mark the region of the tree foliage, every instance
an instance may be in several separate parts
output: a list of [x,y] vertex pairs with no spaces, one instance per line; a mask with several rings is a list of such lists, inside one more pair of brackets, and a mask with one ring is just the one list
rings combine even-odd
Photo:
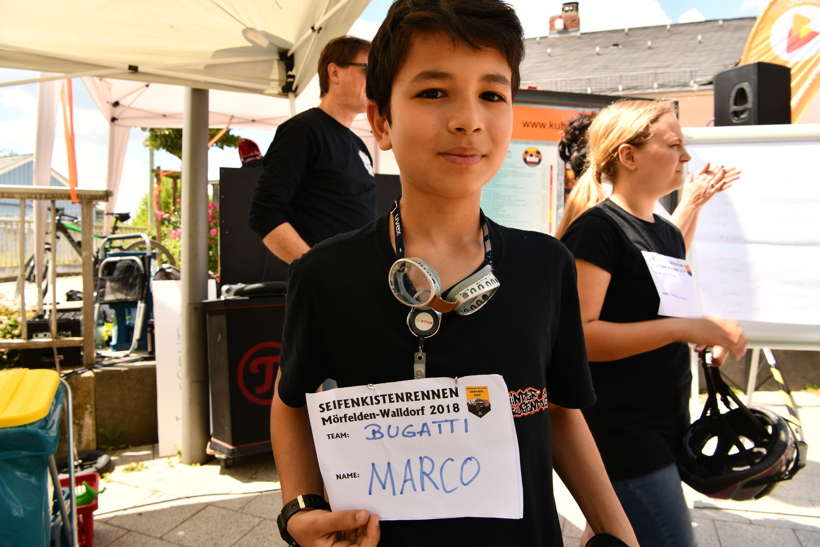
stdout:
[[[144,146],[154,150],[163,150],[175,156],[180,159],[182,158],[182,129],[178,128],[141,128],[148,133],[148,134],[143,142]],[[226,147],[231,148],[236,148],[240,137],[233,134],[228,130],[213,146],[223,149]],[[214,138],[221,130],[217,128],[209,129],[209,140]]]

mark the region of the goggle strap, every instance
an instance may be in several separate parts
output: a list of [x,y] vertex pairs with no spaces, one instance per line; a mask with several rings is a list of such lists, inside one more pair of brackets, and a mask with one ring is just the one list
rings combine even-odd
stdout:
[[452,302],[444,300],[438,296],[434,296],[432,300],[428,305],[432,309],[440,313],[447,313],[453,310],[459,304],[456,302]]

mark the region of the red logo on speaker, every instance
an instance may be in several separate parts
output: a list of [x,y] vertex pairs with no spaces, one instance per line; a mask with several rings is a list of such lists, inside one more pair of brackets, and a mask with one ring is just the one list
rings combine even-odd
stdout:
[[272,403],[275,375],[280,357],[281,342],[265,342],[257,345],[248,350],[240,362],[237,373],[237,382],[244,396],[253,403],[269,407]]

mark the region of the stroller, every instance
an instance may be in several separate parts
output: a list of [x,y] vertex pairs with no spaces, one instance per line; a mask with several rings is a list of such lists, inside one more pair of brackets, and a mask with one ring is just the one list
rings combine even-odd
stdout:
[[[153,254],[150,240],[145,233],[110,235],[104,239],[98,251],[99,264],[94,309],[94,322],[98,324],[101,306],[105,305],[114,310],[117,320],[118,342],[114,351],[102,353],[103,356],[120,357],[129,355],[138,349],[147,323],[146,315],[150,312],[151,297],[150,284]],[[115,240],[140,239],[144,240],[145,250],[131,251],[122,251],[122,244],[115,248],[110,243]],[[128,313],[132,312],[136,308],[134,316],[130,344],[122,342],[122,335],[129,333]]]

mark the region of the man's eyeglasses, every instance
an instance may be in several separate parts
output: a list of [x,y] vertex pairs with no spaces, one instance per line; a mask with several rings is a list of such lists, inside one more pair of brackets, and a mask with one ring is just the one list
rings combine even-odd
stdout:
[[368,65],[367,63],[348,63],[345,65],[350,66],[359,66],[364,68],[366,72],[366,70]]

